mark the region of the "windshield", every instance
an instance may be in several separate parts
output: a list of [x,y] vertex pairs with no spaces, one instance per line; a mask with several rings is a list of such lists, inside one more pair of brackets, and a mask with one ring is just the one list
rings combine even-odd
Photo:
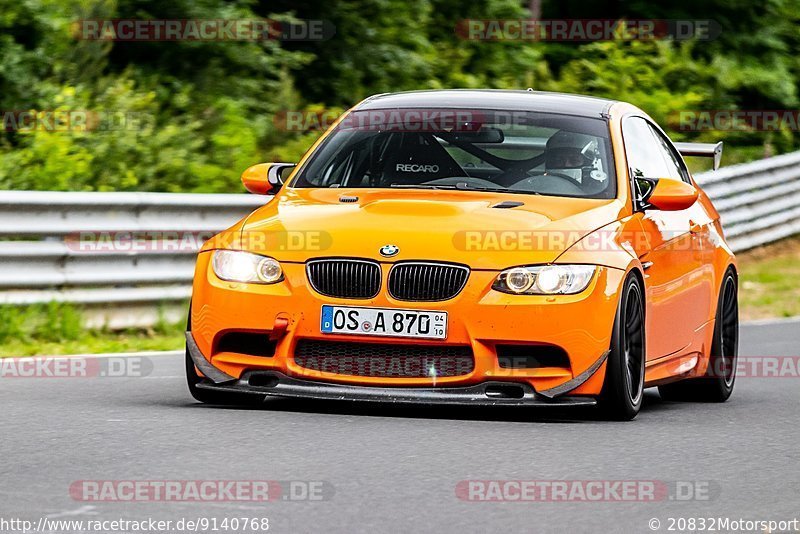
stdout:
[[355,111],[345,118],[314,153],[292,185],[301,188],[390,188],[479,190],[587,198],[615,198],[615,179],[607,125],[605,120],[556,114],[478,110],[402,110]]

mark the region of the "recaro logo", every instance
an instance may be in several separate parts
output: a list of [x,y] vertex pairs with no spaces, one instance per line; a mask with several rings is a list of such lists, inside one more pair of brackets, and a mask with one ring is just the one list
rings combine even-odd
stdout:
[[439,171],[439,165],[430,165],[408,164],[396,164],[396,170],[402,172],[414,172],[435,173]]

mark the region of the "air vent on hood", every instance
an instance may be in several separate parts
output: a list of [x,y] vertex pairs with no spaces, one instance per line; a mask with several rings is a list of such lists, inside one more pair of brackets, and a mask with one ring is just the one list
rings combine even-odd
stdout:
[[502,209],[506,209],[518,207],[524,205],[524,202],[514,201],[504,201],[499,203],[492,206],[492,208]]

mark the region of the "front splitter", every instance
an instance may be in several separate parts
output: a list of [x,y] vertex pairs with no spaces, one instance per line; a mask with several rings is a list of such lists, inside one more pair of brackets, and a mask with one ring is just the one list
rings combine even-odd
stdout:
[[241,379],[220,383],[204,380],[197,384],[198,388],[215,391],[280,397],[346,401],[357,401],[411,404],[491,406],[530,406],[555,408],[569,406],[596,406],[596,400],[590,397],[562,396],[552,399],[540,395],[527,383],[499,381],[490,381],[463,387],[446,387],[424,388],[361,386],[299,379],[274,371],[250,371],[243,374]]

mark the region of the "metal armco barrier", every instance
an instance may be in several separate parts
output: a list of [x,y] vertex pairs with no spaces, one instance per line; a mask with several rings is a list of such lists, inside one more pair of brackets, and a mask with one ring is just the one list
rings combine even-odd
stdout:
[[720,214],[726,236],[734,251],[742,251],[777,241],[786,237],[800,233],[800,151],[758,161],[722,168],[717,171],[695,175],[696,179],[713,201]]
[[[161,232],[181,239],[188,235],[199,236],[196,243],[233,223],[267,201],[268,197],[230,194],[112,193],[0,191],[0,304],[28,304],[55,301],[75,302],[96,311],[89,323],[118,327],[152,324],[160,313],[173,318],[189,295],[197,246],[162,246],[152,250],[119,247],[89,252],[81,249],[80,233]],[[800,233],[800,151],[697,175],[696,179],[713,200],[721,215],[726,235],[735,251],[742,251]]]
[[196,248],[179,243],[173,248],[166,246],[144,251],[131,247],[111,247],[92,252],[81,249],[81,234],[114,236],[124,232],[144,232],[174,234],[178,239],[197,235],[196,245],[201,244],[201,239],[229,226],[268,200],[264,196],[213,194],[40,192],[28,191],[1,191],[0,196],[0,304],[33,304],[54,301],[71,302],[85,306],[87,326],[118,328],[153,325],[160,318],[175,320],[182,315],[185,302],[190,295]]

